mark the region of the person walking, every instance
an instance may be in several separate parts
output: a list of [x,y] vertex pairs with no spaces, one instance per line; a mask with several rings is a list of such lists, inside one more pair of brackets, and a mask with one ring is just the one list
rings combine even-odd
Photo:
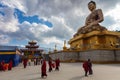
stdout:
[[88,65],[88,61],[86,61],[83,63],[83,67],[85,72],[85,76],[87,77],[88,69],[89,69]]
[[52,59],[50,58],[48,62],[49,68],[49,72],[53,71],[52,70]]
[[88,61],[88,67],[89,75],[92,75],[93,73],[91,60],[89,58]]
[[8,70],[12,70],[13,62],[11,59],[8,66]]
[[54,69],[59,71],[60,62],[59,58],[55,60],[56,68],[57,69]]
[[43,62],[41,66],[41,76],[43,79],[45,75],[47,78],[46,70],[46,60],[43,60]]
[[23,62],[24,68],[26,68],[28,60],[27,58],[24,58]]
[[31,59],[28,59],[28,63],[30,67],[31,65]]

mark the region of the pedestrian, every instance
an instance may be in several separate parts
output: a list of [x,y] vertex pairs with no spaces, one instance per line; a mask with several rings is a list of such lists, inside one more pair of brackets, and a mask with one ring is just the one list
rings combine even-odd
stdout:
[[11,59],[8,66],[8,70],[12,70],[13,63]]
[[53,71],[52,70],[52,59],[50,58],[48,62],[49,68],[49,72]]
[[34,67],[36,64],[36,58],[34,58]]
[[85,76],[87,76],[88,70],[89,69],[88,65],[88,61],[86,61],[83,63],[83,67],[85,72]]
[[91,60],[89,58],[88,61],[88,67],[89,75],[92,75],[93,73]]
[[38,65],[38,58],[36,58],[35,66],[36,65]]
[[40,65],[40,58],[38,58],[38,65]]
[[43,62],[43,58],[40,59],[40,64],[44,63]]
[[27,58],[24,58],[23,63],[25,69],[27,65],[27,60],[28,62]]
[[5,71],[5,66],[4,68],[5,63],[4,60],[2,60],[1,65],[2,71]]
[[43,79],[45,75],[47,78],[46,70],[46,60],[43,60],[43,62],[41,66],[41,76]]
[[30,67],[31,65],[31,59],[28,59],[28,63]]
[[59,58],[55,60],[56,68],[57,69],[54,69],[59,71],[60,62]]
[[0,71],[4,71],[3,70],[2,60],[0,63]]

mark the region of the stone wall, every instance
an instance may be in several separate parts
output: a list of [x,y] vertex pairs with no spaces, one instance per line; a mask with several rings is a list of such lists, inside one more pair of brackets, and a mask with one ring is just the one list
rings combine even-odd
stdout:
[[57,53],[54,53],[49,55],[54,61],[57,57],[58,58],[62,61],[67,61],[74,60],[78,60],[78,58],[79,56],[77,52],[61,52]]
[[87,50],[89,51],[75,52],[61,52],[48,55],[53,58],[51,59],[55,59],[58,58],[62,61],[72,61],[70,60],[79,61],[87,61],[85,60],[90,59],[94,62],[120,62],[120,50]]
[[80,61],[84,61],[88,59],[88,58],[95,62],[105,62],[114,61],[115,59],[114,55],[114,51],[112,50],[89,50],[91,51],[79,52],[79,59]]
[[116,56],[115,54],[116,58],[116,61],[120,61],[120,50],[116,50]]

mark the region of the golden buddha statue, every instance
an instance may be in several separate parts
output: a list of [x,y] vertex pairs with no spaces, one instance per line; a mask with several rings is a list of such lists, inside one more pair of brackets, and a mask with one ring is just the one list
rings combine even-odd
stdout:
[[86,19],[85,24],[83,27],[79,28],[77,32],[74,36],[74,37],[80,34],[84,34],[95,30],[99,31],[108,30],[106,28],[98,24],[104,20],[102,10],[100,9],[96,9],[96,3],[94,1],[90,1],[88,4],[88,7],[91,12]]
[[119,48],[120,40],[120,32],[112,31],[107,30],[107,29],[99,24],[100,23],[104,20],[102,10],[100,9],[96,9],[96,3],[94,1],[90,1],[88,4],[88,8],[91,12],[87,17],[85,23],[85,25],[83,27],[79,28],[77,32],[73,37],[74,38],[70,39],[68,43],[70,44],[70,49],[74,49],[82,51],[98,49],[110,49]]

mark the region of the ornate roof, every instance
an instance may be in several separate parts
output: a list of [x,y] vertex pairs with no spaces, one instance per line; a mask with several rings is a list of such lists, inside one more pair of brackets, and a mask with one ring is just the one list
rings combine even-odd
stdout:
[[33,41],[29,41],[28,44],[36,44],[38,42],[36,42],[32,40]]

